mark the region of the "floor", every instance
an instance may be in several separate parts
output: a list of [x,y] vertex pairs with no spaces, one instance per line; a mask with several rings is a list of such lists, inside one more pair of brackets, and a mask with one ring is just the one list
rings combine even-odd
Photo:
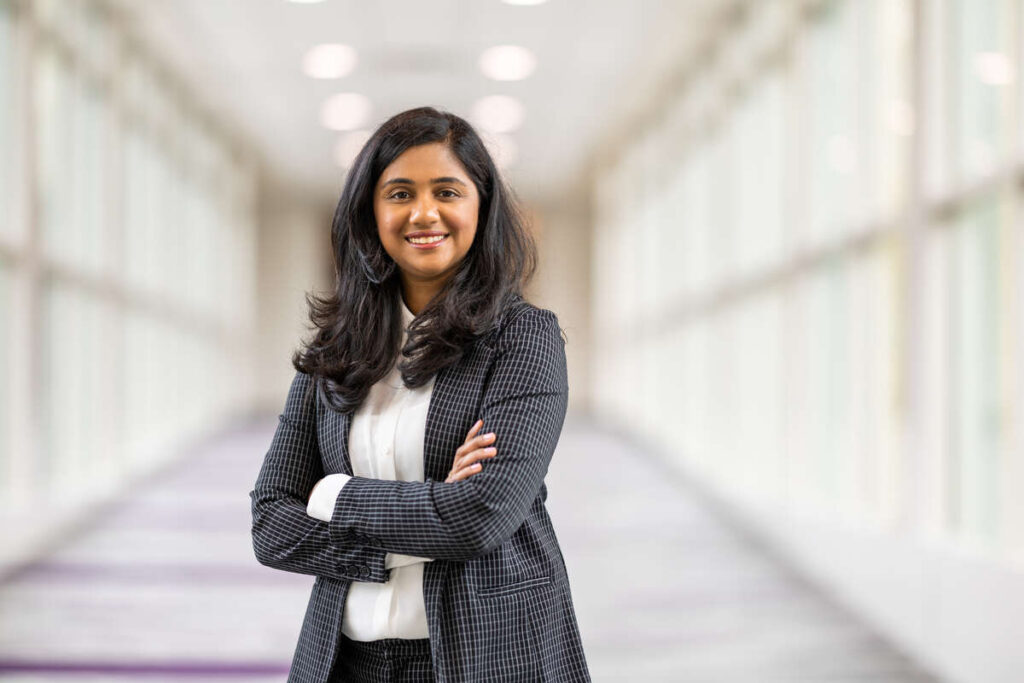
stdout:
[[[566,561],[593,680],[716,683],[921,683],[934,681],[862,623],[720,521],[647,453],[577,416],[570,416],[548,475],[548,505]],[[48,557],[22,570],[0,586],[0,680],[38,683],[44,681],[285,681],[313,578],[259,566],[251,552],[249,494],[277,421],[272,419],[244,427],[202,447],[143,487],[112,506],[96,523]]]

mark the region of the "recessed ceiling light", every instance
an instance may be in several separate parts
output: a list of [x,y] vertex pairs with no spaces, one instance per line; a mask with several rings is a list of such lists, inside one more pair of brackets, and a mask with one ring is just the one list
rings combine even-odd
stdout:
[[511,5],[524,6],[534,6],[543,4],[548,0],[502,0],[507,4]]
[[503,95],[491,95],[479,99],[473,106],[471,112],[471,118],[480,128],[499,133],[507,133],[518,129],[522,124],[525,114],[525,110],[522,104],[515,98]]
[[296,4],[315,4],[325,1],[323,0],[289,0],[289,2]]
[[341,93],[332,96],[325,101],[321,111],[321,124],[332,130],[347,131],[353,130],[363,127],[369,120],[372,108],[369,98],[361,94],[355,93]]
[[482,53],[479,62],[481,71],[490,78],[503,81],[511,81],[524,79],[532,73],[536,66],[536,59],[532,52],[522,46],[504,45],[489,48]]
[[343,77],[351,73],[357,63],[357,54],[355,49],[350,46],[341,44],[321,44],[308,50],[303,60],[303,71],[310,77],[321,79],[334,79]]
[[360,129],[348,133],[340,138],[335,147],[335,162],[342,168],[351,168],[358,154],[371,136],[371,132],[367,129]]

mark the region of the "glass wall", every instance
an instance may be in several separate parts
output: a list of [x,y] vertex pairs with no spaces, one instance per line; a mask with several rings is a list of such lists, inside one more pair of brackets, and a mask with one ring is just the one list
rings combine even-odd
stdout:
[[[747,4],[744,16],[715,51],[711,67],[693,75],[684,91],[665,95],[661,117],[599,171],[595,184],[595,399],[600,413],[646,430],[685,466],[745,500],[768,502],[805,515],[888,532],[909,532],[1003,558],[1024,557],[1018,427],[1024,384],[1021,228],[1018,221],[1021,119],[1024,36],[1024,2],[951,0],[827,0],[808,4],[775,1]],[[642,301],[637,268],[653,269],[657,291]],[[647,149],[670,150],[655,164],[643,162]],[[662,417],[652,421],[639,412],[647,404]],[[649,257],[647,239],[664,246]],[[640,386],[652,395],[635,401]]]
[[[10,326],[3,323],[0,327],[0,360],[2,371],[0,371],[0,453],[5,452],[9,453],[12,441],[10,430],[10,394],[11,384],[9,380],[10,374]],[[0,320],[11,320],[12,312],[10,277],[10,266],[6,259],[0,257]],[[6,459],[0,462],[0,490],[4,490],[10,485],[11,473],[11,462]]]
[[16,120],[12,113],[18,111],[19,97],[18,81],[16,77],[17,70],[18,44],[11,0],[0,0],[0,82],[6,86],[0,89],[0,241],[13,236],[16,227],[12,208],[13,200],[15,164],[17,157],[15,148]]
[[254,338],[255,198],[256,172],[252,151],[236,141],[226,126],[212,118],[162,64],[139,45],[127,22],[114,7],[98,0],[0,1],[0,259],[0,419],[0,519],[6,523],[41,523],[39,500],[52,500],[54,509],[70,510],[159,465],[181,440],[199,435],[242,407],[237,378],[245,374]]

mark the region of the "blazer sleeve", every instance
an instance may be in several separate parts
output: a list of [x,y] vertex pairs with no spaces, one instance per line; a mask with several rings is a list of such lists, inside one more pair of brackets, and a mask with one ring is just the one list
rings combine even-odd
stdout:
[[493,369],[482,400],[483,433],[495,432],[496,456],[483,461],[482,471],[452,484],[430,480],[423,482],[386,481],[355,476],[339,492],[328,530],[337,543],[354,535],[393,553],[460,561],[488,553],[502,544],[521,526],[533,501],[538,496],[564,422],[568,397],[567,373],[564,343],[555,313],[533,307],[515,317],[498,338]]
[[252,527],[251,532],[255,556],[261,564],[281,570],[340,579],[382,583],[388,580],[391,571],[385,567],[385,551],[366,543],[357,543],[340,535],[331,536],[327,523],[307,515],[307,498],[313,487],[324,475],[316,432],[315,395],[305,398],[312,380],[306,373],[297,372],[290,387],[284,410],[254,486],[251,492]]

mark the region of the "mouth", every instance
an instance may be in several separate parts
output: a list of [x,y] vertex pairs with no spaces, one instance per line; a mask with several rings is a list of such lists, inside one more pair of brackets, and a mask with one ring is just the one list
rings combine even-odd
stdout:
[[429,249],[434,248],[443,243],[450,235],[443,233],[414,234],[403,238],[412,246],[419,249]]

